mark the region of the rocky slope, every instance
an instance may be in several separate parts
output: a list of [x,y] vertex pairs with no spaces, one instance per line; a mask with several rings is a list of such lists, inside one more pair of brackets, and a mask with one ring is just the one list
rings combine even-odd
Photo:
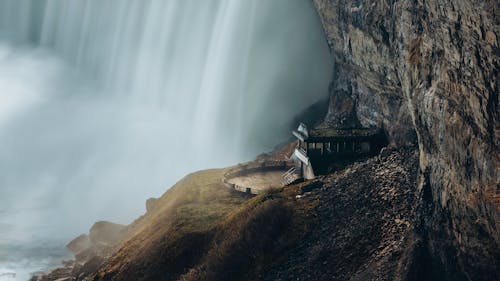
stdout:
[[[500,270],[500,218],[498,202],[499,190],[499,120],[498,101],[500,89],[499,9],[500,1],[453,0],[413,1],[314,0],[335,61],[335,72],[331,88],[332,101],[326,122],[339,124],[338,104],[352,104],[352,114],[365,126],[375,125],[385,128],[392,146],[400,146],[416,141],[419,148],[419,186],[425,200],[419,237],[426,243],[421,252],[426,259],[425,268],[433,277],[452,280],[496,280]],[[343,103],[337,100],[343,96]]]
[[[81,236],[69,244],[73,250],[98,249],[93,256],[70,263],[46,276],[33,280],[185,280],[351,280],[377,279],[382,280],[408,280],[416,274],[413,268],[417,242],[415,232],[419,225],[419,212],[422,200],[417,188],[418,152],[413,148],[386,150],[379,156],[352,164],[346,169],[330,175],[251,198],[231,191],[220,184],[221,170],[212,170],[195,173],[188,176],[157,200],[157,205],[134,223],[124,228],[101,222],[92,228],[89,237]],[[118,245],[111,250],[110,245]]]
[[281,259],[273,265],[263,276],[265,280],[410,280],[417,276],[413,268],[417,240],[415,236],[415,230],[419,224],[420,195],[417,189],[418,161],[418,152],[410,147],[409,149],[385,151],[378,157],[353,164],[346,169],[318,179],[315,183],[299,187],[297,191],[296,204],[310,207],[304,207],[308,228],[300,242],[283,253]]

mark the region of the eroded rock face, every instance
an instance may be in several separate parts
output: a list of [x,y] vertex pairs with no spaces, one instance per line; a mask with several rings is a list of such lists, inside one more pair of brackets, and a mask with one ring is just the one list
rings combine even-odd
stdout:
[[88,280],[87,277],[94,272],[115,252],[119,245],[126,236],[127,226],[105,221],[99,221],[94,224],[89,231],[89,234],[82,234],[68,243],[67,248],[71,250],[75,257],[74,261],[63,262],[63,266],[54,270],[49,273],[37,276],[33,276],[32,281],[53,281],[76,280]]
[[147,198],[146,205],[146,211],[148,212],[152,212],[156,207],[158,200],[157,198],[149,198],[148,200]]
[[[341,77],[337,76],[336,82],[330,88],[330,95],[328,111],[324,122],[326,126],[341,129],[350,129],[362,126],[359,121],[356,110],[356,101],[352,86],[347,77]],[[373,122],[365,122],[364,126],[368,127],[375,124]],[[336,74],[340,76],[340,73]]]
[[91,242],[95,244],[115,245],[117,243],[122,240],[126,226],[124,225],[114,223],[105,221],[99,221],[94,224],[91,228],[89,232],[89,237]]
[[332,95],[336,94],[337,84],[349,92],[356,105],[356,114],[361,124],[381,126],[386,130],[391,144],[398,146],[413,142],[416,133],[420,154],[420,187],[423,195],[421,236],[426,245],[422,252],[422,259],[428,259],[428,277],[458,280],[496,280],[500,274],[500,217],[498,207],[494,201],[499,192],[499,157],[499,129],[498,94],[500,90],[499,5],[499,1],[467,1],[457,0],[413,1],[313,0],[321,19],[335,62],[336,71],[332,83]]
[[77,255],[90,248],[91,244],[89,236],[86,234],[82,234],[68,243],[67,248],[75,255]]
[[126,230],[126,226],[105,221],[99,221],[94,224],[89,231],[89,234],[83,234],[72,240],[67,246],[75,256],[76,262],[80,264],[84,264],[90,259],[96,256],[108,256],[112,251],[114,246],[115,246],[124,238]]

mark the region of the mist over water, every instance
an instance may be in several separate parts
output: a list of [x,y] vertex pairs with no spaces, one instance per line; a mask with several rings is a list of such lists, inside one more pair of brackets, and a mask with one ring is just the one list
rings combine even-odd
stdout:
[[17,272],[16,280],[26,280],[31,272],[53,266],[65,255],[64,245],[73,237],[87,230],[97,219],[127,223],[144,212],[144,202],[149,197],[158,196],[185,174],[200,169],[224,166],[251,159],[258,153],[269,150],[286,138],[292,117],[314,102],[326,97],[331,68],[328,49],[312,4],[307,0],[236,0],[178,1],[90,0],[75,1],[53,0],[0,0],[0,280],[15,280],[1,273]]

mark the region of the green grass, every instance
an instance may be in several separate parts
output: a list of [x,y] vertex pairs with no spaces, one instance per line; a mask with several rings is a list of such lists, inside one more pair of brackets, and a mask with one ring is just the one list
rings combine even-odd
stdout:
[[154,209],[132,224],[129,229],[129,236],[117,252],[95,276],[92,280],[187,280],[236,280],[258,278],[248,275],[262,272],[265,268],[257,269],[253,267],[271,264],[279,252],[298,241],[307,231],[307,222],[303,215],[310,206],[299,203],[294,199],[300,185],[278,189],[253,197],[229,189],[220,181],[227,169],[216,169],[192,173],[181,180],[159,198]]
[[248,197],[241,193],[230,190],[222,184],[221,179],[227,169],[213,169],[192,173],[183,178],[158,199],[156,206],[153,210],[134,222],[129,228],[128,237],[117,252],[96,276],[95,280],[152,280],[174,280],[188,268],[194,265],[204,253],[216,231],[216,227],[231,213],[241,207]]

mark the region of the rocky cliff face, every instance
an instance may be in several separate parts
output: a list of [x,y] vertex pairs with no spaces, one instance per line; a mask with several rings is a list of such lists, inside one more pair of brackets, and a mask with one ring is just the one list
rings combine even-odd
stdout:
[[[335,69],[331,89],[332,101],[328,112],[336,112],[336,105],[354,104],[354,113],[363,126],[379,126],[384,128],[392,145],[401,146],[414,142],[418,142],[420,168],[419,185],[422,195],[421,226],[417,231],[420,238],[419,255],[427,269],[419,271],[427,278],[447,278],[451,280],[494,280],[500,275],[500,220],[498,200],[499,192],[499,128],[498,95],[500,90],[499,1],[469,1],[461,0],[409,1],[387,0],[368,1],[358,0],[313,0],[321,19],[335,62]],[[338,115],[328,114],[326,123],[338,123]],[[346,96],[343,102],[338,101],[339,95]]]
[[[500,280],[500,252],[499,127],[498,96],[500,86],[499,1],[450,0],[414,1],[313,0],[323,24],[335,65],[330,92],[331,96],[323,126],[342,128],[378,126],[384,128],[392,148],[384,148],[378,157],[353,164],[347,169],[318,179],[319,185],[307,183],[295,185],[250,199],[240,194],[234,194],[220,184],[225,170],[210,170],[191,174],[174,186],[160,198],[147,200],[147,213],[129,226],[124,240],[120,228],[105,241],[122,240],[119,249],[106,259],[88,258],[78,271],[70,265],[38,280],[56,280],[62,276],[79,280],[293,280],[466,280]],[[109,234],[96,228],[87,236],[81,236],[68,245],[73,249],[84,250],[97,240],[92,238],[98,233]],[[323,107],[315,104],[304,116],[316,120]],[[275,156],[284,157],[287,153],[280,153]],[[293,145],[281,152],[291,151]]]

